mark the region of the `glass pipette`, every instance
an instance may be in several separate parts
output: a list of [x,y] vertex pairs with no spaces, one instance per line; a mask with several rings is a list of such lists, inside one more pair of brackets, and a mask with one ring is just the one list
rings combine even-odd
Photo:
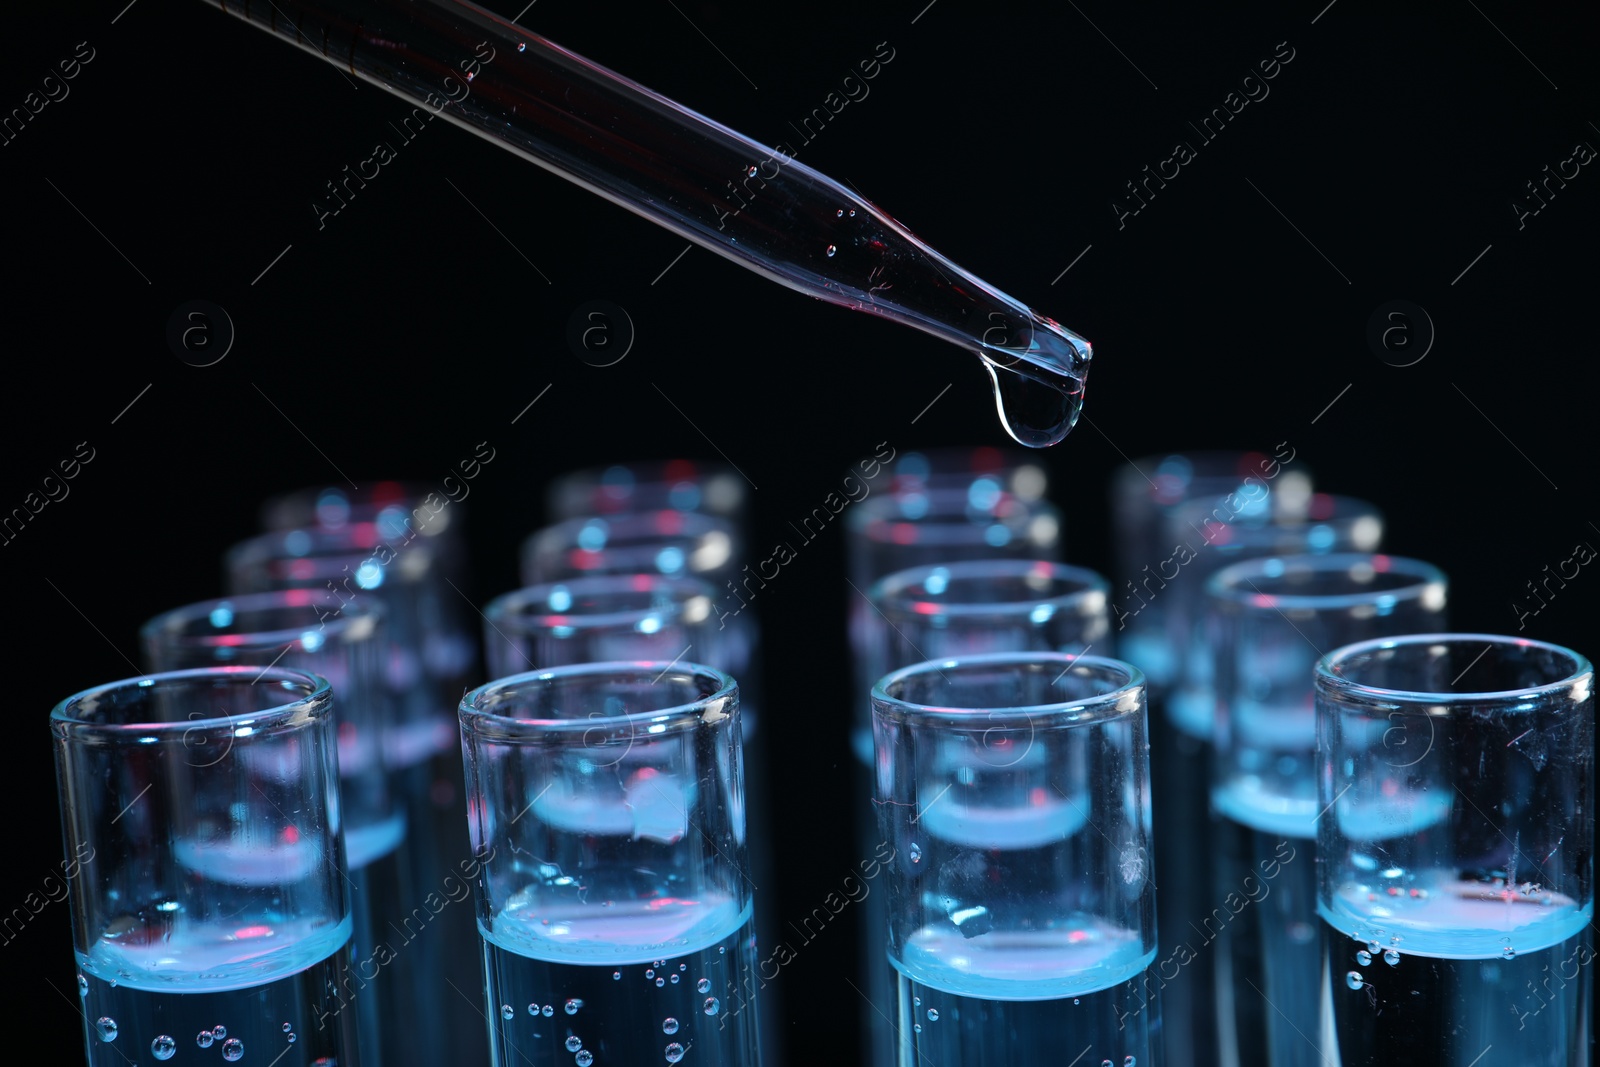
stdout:
[[215,0],[222,9],[328,60],[341,69],[415,103],[577,184],[773,281],[828,302],[888,317],[978,354],[990,374],[1001,422],[1015,441],[1033,448],[1056,444],[1072,429],[1080,412],[1091,349],[1089,342],[950,262],[852,190],[774,148],[752,140],[479,7],[459,0],[312,0],[284,6],[271,0]]

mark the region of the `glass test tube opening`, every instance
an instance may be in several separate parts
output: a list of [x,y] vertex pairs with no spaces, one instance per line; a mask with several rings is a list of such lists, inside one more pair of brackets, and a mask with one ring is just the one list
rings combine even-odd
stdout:
[[734,576],[740,544],[734,527],[723,519],[674,509],[567,520],[537,531],[525,541],[522,552],[521,577],[529,585],[569,578],[612,574],[659,574],[671,577],[696,577],[716,585]]
[[490,683],[467,694],[460,711],[473,846],[481,872],[477,894],[488,987],[490,1039],[498,1063],[515,1061],[517,1046],[553,1025],[566,1032],[569,1053],[585,1049],[612,1062],[648,1062],[697,1042],[712,1062],[755,1062],[753,907],[746,865],[738,686],[729,674],[693,663],[613,662],[539,670]]
[[1233,564],[1213,574],[1207,583],[1211,642],[1216,664],[1215,775],[1211,799],[1222,814],[1265,832],[1314,840],[1317,814],[1316,721],[1312,676],[1322,649],[1337,648],[1361,636],[1437,630],[1444,621],[1447,582],[1440,569],[1422,561],[1380,554],[1337,553],[1325,556],[1270,557]]
[[341,1011],[332,991],[348,963],[351,926],[331,689],[325,679],[281,667],[230,666],[167,672],[112,683],[74,695],[55,707],[51,718],[66,846],[79,864],[70,898],[90,1063],[125,1062],[149,1049],[155,1059],[170,1059],[178,1041],[221,1044],[225,1058],[238,1059],[247,1047],[271,1055],[297,1040],[295,1064],[326,1055],[355,1062],[355,1011]]
[[1424,634],[1368,641],[1338,649],[1319,661],[1315,673],[1321,798],[1328,812],[1319,822],[1319,913],[1329,928],[1328,958],[1336,1039],[1350,1057],[1370,1055],[1379,1045],[1416,1063],[1466,1063],[1489,1043],[1512,1063],[1587,1063],[1590,970],[1593,897],[1593,668],[1586,657],[1559,646],[1514,637],[1468,634]]
[[734,468],[725,464],[680,459],[667,461],[620,464],[571,472],[552,481],[545,498],[550,515],[557,521],[617,514],[665,510],[702,513],[724,519],[738,526],[743,522],[747,501],[744,481]]
[[879,829],[895,851],[889,867],[889,957],[900,976],[901,1060],[909,1065],[918,1053],[945,1062],[1004,1046],[1010,1060],[1061,1053],[1066,1038],[1092,1042],[1091,1058],[1150,1060],[1151,1032],[1159,1029],[1153,989],[1138,981],[1155,957],[1155,894],[1149,855],[1148,755],[1143,677],[1136,667],[1111,659],[1037,652],[993,654],[915,664],[884,677],[873,691]]

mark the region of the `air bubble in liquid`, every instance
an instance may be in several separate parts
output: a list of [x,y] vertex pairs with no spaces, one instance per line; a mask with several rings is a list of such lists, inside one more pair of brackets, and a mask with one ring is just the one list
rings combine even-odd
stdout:
[[929,1008],[926,1013],[927,1019],[931,1022],[936,1022],[939,1018],[939,1012],[933,1008]]
[[697,982],[697,991],[703,994],[708,993],[711,987],[710,980],[703,978]]
[[212,1028],[212,1036],[216,1039],[220,1040],[227,1037],[227,1029],[224,1025],[218,1024]]
[[284,1033],[288,1033],[292,1031],[293,1028],[291,1023],[287,1022],[283,1024],[281,1028]]
[[287,1042],[291,1044],[297,1042],[297,1035],[291,1032],[287,1036]]
[[837,249],[835,245],[831,244],[826,247],[826,254],[830,259],[836,255]]
[[662,988],[665,984],[665,980],[659,977],[655,979],[655,986],[658,988]]
[[1355,955],[1357,962],[1363,966],[1371,965],[1372,961],[1372,956],[1367,950],[1363,949],[1358,951]]
[[530,1003],[527,1008],[528,1014],[531,1016],[537,1017],[540,1012],[540,1006],[536,1003]]
[[86,997],[88,992],[88,984],[86,979],[82,974],[78,974],[77,979],[80,995],[80,997]]
[[520,53],[525,52],[526,48],[526,42],[519,42],[516,50]]
[[913,864],[919,863],[922,857],[922,850],[915,842],[910,847],[909,856]]
[[1102,1062],[1101,1067],[1114,1067],[1111,1060],[1105,1058]]
[[541,1006],[541,1016],[548,1018],[553,1016],[553,1006],[548,1004]]
[[1375,939],[1367,942],[1367,952],[1373,955],[1378,955],[1381,951],[1381,944]]
[[503,1019],[508,1021],[514,1018],[515,1013],[513,1008],[509,1005],[502,1005],[500,1012]]
[[564,1007],[565,1013],[569,1015],[575,1015],[583,1006],[583,1000],[576,998],[566,1000]]
[[922,1027],[920,1023],[914,1025],[914,1033],[922,1033]]
[[158,1060],[163,1061],[171,1059],[176,1054],[177,1046],[175,1039],[168,1035],[159,1035],[151,1041],[151,1053]]
[[704,1003],[703,1010],[705,1015],[712,1016],[717,1014],[720,1009],[720,1003],[717,997],[708,997]]
[[686,972],[687,968],[687,964],[680,963],[679,970],[681,972]]
[[110,1043],[115,1040],[118,1034],[118,1024],[114,1019],[108,1016],[101,1016],[96,1023],[96,1030],[101,1041]]
[[593,1061],[593,1054],[587,1050],[581,1050],[575,1054],[575,1062],[578,1067],[590,1067]]
[[1395,966],[1399,963],[1400,955],[1398,951],[1392,948],[1385,951],[1383,957],[1385,963],[1391,966]]
[[680,975],[674,974],[670,976],[670,982],[673,984],[677,984],[680,980]]
[[1123,1067],[1137,1067],[1137,1062],[1136,1057],[1132,1055],[1125,1056],[1123,1063]]
[[565,1046],[568,1052],[578,1052],[582,1047],[582,1042],[581,1038],[575,1035],[566,1037]]
[[1513,959],[1516,954],[1514,947],[1509,944],[1503,947],[1502,954],[1503,958],[1507,960]]
[[615,971],[613,974],[613,980],[621,980],[623,974],[619,971]]
[[649,979],[654,977],[654,969],[648,969],[645,971],[644,978]]
[[1347,973],[1346,979],[1346,983],[1349,988],[1353,990],[1358,990],[1362,988],[1364,984],[1364,979],[1360,972],[1353,970]]
[[663,1022],[662,1027],[664,1033],[669,1035],[674,1034],[679,1030],[679,1023],[676,1018],[668,1017]]
[[664,1051],[667,1062],[672,1063],[677,1063],[683,1058],[685,1050],[681,1044],[675,1042],[667,1045]]
[[244,1056],[244,1046],[241,1040],[233,1038],[225,1041],[222,1048],[223,1059],[230,1062],[236,1062]]
[[199,1048],[208,1048],[213,1044],[214,1036],[212,1032],[208,1030],[203,1030],[196,1036],[196,1043]]

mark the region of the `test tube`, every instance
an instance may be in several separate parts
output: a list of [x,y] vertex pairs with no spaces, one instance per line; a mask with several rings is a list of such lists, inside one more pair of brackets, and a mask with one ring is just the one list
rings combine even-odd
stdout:
[[[1160,700],[1152,737],[1152,762],[1162,786],[1155,794],[1156,862],[1163,870],[1186,872],[1161,895],[1161,929],[1179,933],[1202,928],[1215,902],[1211,889],[1216,883],[1215,821],[1210,812],[1210,769],[1216,695],[1213,678],[1215,654],[1206,624],[1204,583],[1214,572],[1233,562],[1261,557],[1376,551],[1382,536],[1382,516],[1371,503],[1318,492],[1302,496],[1286,472],[1273,482],[1245,482],[1228,495],[1185,501],[1164,513],[1173,565],[1140,582],[1141,612],[1164,602],[1167,641],[1178,659],[1177,674]],[[1175,1066],[1206,1063],[1195,1058],[1198,1049],[1214,1049],[1228,1016],[1217,985],[1203,967],[1184,967],[1172,977],[1163,993],[1171,1024],[1165,1034],[1168,1060]],[[1113,627],[1129,608],[1113,601]]]
[[1287,1067],[1315,1067],[1323,1060],[1318,1038],[1323,952],[1315,906],[1317,887],[1315,846],[1319,813],[1313,671],[1322,652],[1372,637],[1439,630],[1445,625],[1446,579],[1432,564],[1391,555],[1341,554],[1268,558],[1235,563],[1210,576],[1207,590],[1218,694],[1211,805],[1217,816],[1215,831],[1217,866],[1211,906],[1194,938],[1177,932],[1201,954],[1210,953],[1219,995],[1219,1063]]
[[[400,529],[359,520],[339,527],[313,527],[265,533],[233,547],[225,556],[229,590],[234,595],[297,588],[342,605],[377,599],[384,603],[387,638],[383,673],[393,715],[384,735],[384,758],[406,814],[406,840],[400,855],[406,886],[400,901],[410,917],[395,935],[406,942],[396,966],[431,983],[436,997],[446,981],[469,987],[477,971],[471,918],[461,906],[432,911],[425,902],[449,898],[446,883],[471,856],[462,818],[463,779],[454,720],[450,714],[476,668],[472,661],[461,661],[461,626],[456,620],[465,595],[451,588],[442,568],[448,545],[422,535],[415,524],[397,537],[389,534]],[[482,1030],[454,1013],[425,1012],[413,1016],[414,1039],[404,1045],[407,1062],[432,1064],[446,1058],[482,1058]]]
[[469,820],[477,866],[476,893],[493,1064],[510,1067],[531,1053],[578,1065],[657,1062],[759,1065],[756,949],[744,841],[738,687],[731,675],[693,663],[638,661],[575,665],[525,673],[480,686],[462,700],[460,718],[469,789]]
[[744,480],[735,468],[725,464],[680,459],[667,461],[627,463],[577,471],[562,476],[551,482],[546,495],[548,513],[555,521],[637,512],[672,510],[700,513],[723,519],[742,531],[746,523],[747,497]]
[[744,599],[736,599],[741,544],[734,526],[720,518],[671,509],[571,519],[539,529],[523,543],[521,577],[528,586],[563,579],[612,574],[658,574],[673,578],[688,577],[704,580],[716,587],[725,604],[719,605],[719,615],[743,610]]
[[[344,604],[310,590],[288,590],[197,603],[159,615],[142,626],[141,639],[147,666],[156,671],[234,664],[260,667],[276,664],[325,677],[334,689],[344,835],[352,900],[353,934],[352,951],[358,964],[376,958],[379,944],[393,939],[389,923],[399,924],[407,912],[399,906],[404,886],[398,852],[405,835],[405,813],[389,782],[382,752],[382,735],[391,706],[381,677],[387,651],[382,604],[366,600]],[[376,973],[360,1014],[362,1055],[365,1067],[406,1062],[405,1045],[417,1042],[416,1027],[395,1025],[425,1006],[428,998],[419,975],[401,973],[405,968],[386,967]],[[385,1034],[391,1047],[383,1049]]]
[[1155,889],[1150,858],[1149,787],[1144,683],[1139,669],[1116,660],[1043,652],[992,654],[924,662],[890,673],[873,689],[877,799],[889,896],[888,954],[898,976],[897,1043],[900,1067],[1011,1063],[1153,1063],[1160,1032],[1159,987],[1151,968],[1156,956]]
[[1156,706],[1176,675],[1178,665],[1165,629],[1172,598],[1153,596],[1155,583],[1193,581],[1175,561],[1181,554],[1168,539],[1170,530],[1166,516],[1176,507],[1190,500],[1219,498],[1258,486],[1285,499],[1281,511],[1291,513],[1302,510],[1311,493],[1309,474],[1300,466],[1293,466],[1294,449],[1283,455],[1283,445],[1272,455],[1243,451],[1207,451],[1153,455],[1122,465],[1114,475],[1111,489],[1115,561],[1113,600],[1119,656],[1144,670]]
[[1326,941],[1325,1012],[1332,1060],[1346,1065],[1400,1062],[1425,1067],[1494,1063],[1578,1066],[1592,1062],[1594,779],[1593,667],[1587,658],[1565,647],[1515,637],[1477,634],[1419,634],[1366,641],[1331,651],[1315,667],[1320,800],[1328,812],[1318,820],[1319,908]]
[[88,1064],[105,1067],[202,1056],[303,1067],[316,1063],[359,1064],[357,1015],[367,1006],[349,999],[352,926],[340,803],[333,695],[326,680],[282,667],[227,666],[159,673],[78,692],[55,707],[51,719],[64,837],[69,856],[70,905]]

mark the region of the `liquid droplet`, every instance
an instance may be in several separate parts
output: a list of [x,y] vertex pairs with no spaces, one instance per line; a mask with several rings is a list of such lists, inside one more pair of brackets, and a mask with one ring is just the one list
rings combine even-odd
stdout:
[[575,1035],[566,1037],[565,1046],[568,1052],[578,1052],[582,1047],[582,1042],[581,1038]]
[[508,1021],[514,1018],[514,1009],[509,1005],[502,1005],[500,1012],[503,1019]]
[[203,1030],[196,1036],[196,1043],[198,1047],[203,1049],[208,1048],[213,1044],[214,1036],[210,1030]]
[[936,1022],[939,1018],[939,1012],[933,1008],[929,1008],[926,1013],[927,1019],[931,1022]]
[[564,1007],[565,1013],[569,1015],[575,1015],[583,1006],[584,1002],[580,999],[576,998],[566,1000]]
[[711,987],[711,983],[708,979],[702,978],[697,982],[697,991],[703,994],[708,993]]
[[922,849],[914,842],[910,847],[909,852],[909,856],[913,864],[919,863],[922,857]]
[[80,995],[80,997],[86,997],[88,992],[88,984],[86,979],[82,974],[78,974],[77,979]]
[[1367,950],[1363,949],[1358,951],[1355,955],[1357,962],[1363,966],[1371,965],[1372,961],[1372,956]]
[[1364,985],[1364,979],[1360,972],[1353,970],[1347,973],[1346,979],[1346,983],[1349,988],[1353,990],[1360,990]]
[[830,259],[836,255],[837,249],[835,245],[831,244],[826,247],[826,254]]
[[717,1014],[720,1009],[720,1001],[715,997],[709,997],[705,1000],[703,1008],[704,1012],[707,1016],[713,1016]]
[[108,1043],[115,1040],[118,1034],[118,1024],[114,1019],[108,1016],[101,1016],[96,1023],[96,1027],[100,1040]]
[[663,1032],[668,1035],[675,1034],[679,1028],[679,1023],[677,1019],[669,1017],[663,1021]]
[[159,1035],[151,1041],[151,1052],[156,1059],[163,1061],[171,1059],[175,1055],[177,1048],[177,1042],[170,1035]]
[[1082,380],[1034,367],[1019,360],[1013,368],[985,361],[993,384],[997,410],[1004,428],[1013,439],[1027,447],[1040,448],[1059,443],[1071,431],[1081,412],[1083,400]]
[[668,1063],[677,1063],[683,1058],[685,1050],[681,1044],[675,1042],[667,1045],[665,1049],[665,1057]]
[[241,1040],[233,1038],[225,1041],[222,1047],[222,1054],[225,1061],[236,1062],[244,1056],[244,1046]]
[[1385,951],[1383,958],[1385,963],[1391,966],[1395,966],[1399,963],[1400,955],[1398,951],[1392,948]]
[[587,1050],[579,1050],[575,1057],[575,1062],[578,1067],[589,1067],[593,1060],[593,1054]]
[[548,1004],[541,1007],[541,1015],[546,1018],[553,1017],[553,1006]]
[[213,1027],[212,1032],[213,1037],[219,1040],[226,1038],[227,1034],[227,1028],[223,1025],[219,1024]]

